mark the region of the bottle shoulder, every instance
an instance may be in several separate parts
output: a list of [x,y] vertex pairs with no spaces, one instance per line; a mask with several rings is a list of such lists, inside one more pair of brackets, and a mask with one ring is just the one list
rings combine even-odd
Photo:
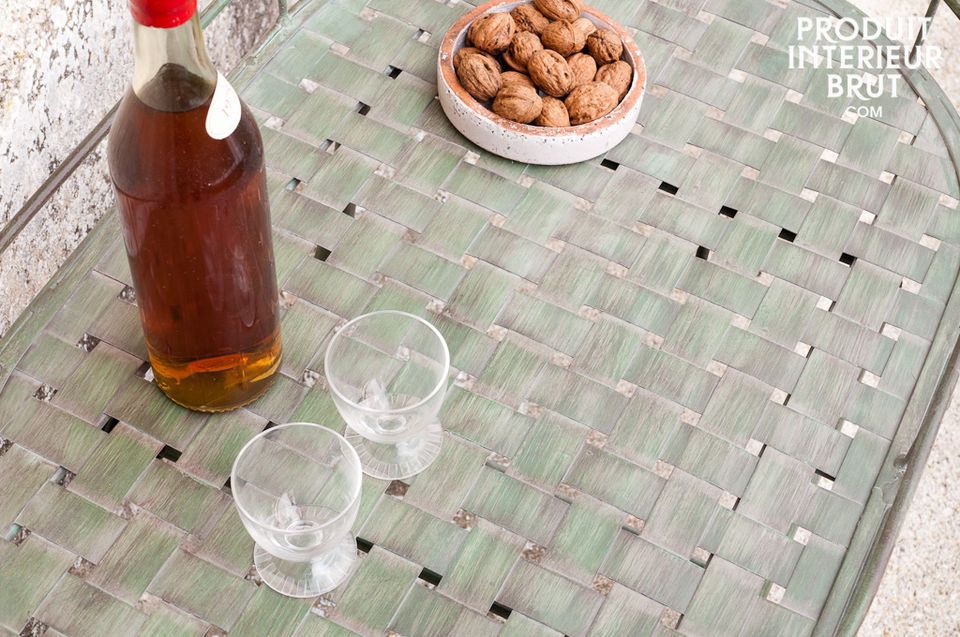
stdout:
[[108,162],[112,179],[117,188],[139,199],[169,198],[172,191],[185,196],[197,195],[197,191],[225,188],[248,173],[263,169],[262,141],[257,123],[247,107],[240,102],[240,117],[235,129],[223,139],[213,139],[207,129],[206,120],[210,105],[209,99],[195,108],[181,111],[164,111],[152,108],[143,103],[133,90],[128,90],[117,111],[108,140]]

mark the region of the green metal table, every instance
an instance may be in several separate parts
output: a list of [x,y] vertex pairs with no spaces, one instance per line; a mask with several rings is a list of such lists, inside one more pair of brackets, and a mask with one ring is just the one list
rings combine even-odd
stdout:
[[[231,77],[261,122],[268,159],[286,356],[277,385],[250,408],[218,417],[189,413],[161,397],[150,377],[115,214],[104,218],[0,344],[0,634],[57,635],[609,635],[825,635],[854,632],[870,603],[955,380],[960,252],[957,170],[958,117],[925,70],[908,72],[901,96],[880,98],[881,115],[851,117],[848,100],[826,97],[827,71],[789,68],[788,52],[800,16],[856,15],[849,5],[833,0],[792,3],[739,0],[593,1],[632,30],[646,58],[650,86],[635,133],[603,158],[559,169],[520,165],[483,153],[450,128],[435,98],[436,45],[467,5],[429,0],[302,0],[265,46]],[[267,424],[304,419],[343,428],[324,387],[321,353],[338,322],[378,307],[403,309],[433,320],[450,343],[455,377],[441,416],[447,431],[439,460],[409,483],[366,480],[356,528],[362,556],[349,581],[316,601],[283,598],[257,581],[251,543],[232,505],[227,477],[236,451]]]

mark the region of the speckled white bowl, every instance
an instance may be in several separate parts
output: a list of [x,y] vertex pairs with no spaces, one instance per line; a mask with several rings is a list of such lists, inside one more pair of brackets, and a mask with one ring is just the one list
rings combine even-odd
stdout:
[[608,115],[589,123],[572,127],[541,127],[517,123],[498,116],[467,93],[459,83],[453,64],[454,54],[465,45],[467,29],[474,20],[486,13],[507,12],[528,1],[494,0],[476,8],[459,19],[445,35],[438,58],[438,88],[441,105],[450,122],[466,137],[485,150],[508,159],[540,165],[561,165],[577,163],[602,155],[624,140],[632,129],[638,117],[646,83],[646,71],[644,61],[632,37],[622,26],[593,8],[585,8],[583,15],[599,27],[613,30],[624,42],[623,60],[633,67],[633,80],[630,90],[618,106]]

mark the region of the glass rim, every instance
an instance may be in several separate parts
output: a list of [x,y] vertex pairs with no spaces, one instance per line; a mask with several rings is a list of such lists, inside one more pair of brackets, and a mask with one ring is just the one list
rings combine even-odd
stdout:
[[294,531],[262,522],[246,510],[233,488],[236,483],[237,469],[240,460],[252,445],[269,434],[278,430],[296,427],[302,427],[319,429],[331,434],[340,441],[341,446],[346,445],[352,458],[356,461],[356,467],[360,477],[348,504],[331,519],[321,524],[316,530],[327,528],[341,519],[354,505],[359,499],[362,491],[363,475],[362,464],[358,454],[353,446],[344,436],[330,428],[320,424],[304,422],[294,422],[275,426],[264,430],[253,437],[239,451],[233,463],[230,474],[231,486],[231,493],[234,504],[242,515],[261,528],[280,533],[288,534],[303,533],[303,531]]
[[[450,368],[450,355],[448,346],[444,337],[433,324],[419,316],[399,310],[379,310],[358,316],[344,324],[340,329],[336,331],[326,349],[324,357],[324,371],[328,386],[333,393],[352,407],[364,412],[377,414],[390,413],[402,413],[414,410],[421,407],[435,397],[438,393],[447,383],[447,378]],[[444,371],[435,387],[430,391],[428,395],[415,404],[400,408],[387,410],[370,408],[359,404],[346,396],[338,389],[329,372],[330,355],[337,340],[349,326],[378,315],[395,315],[414,320],[424,325],[431,330],[441,343],[444,356]]]

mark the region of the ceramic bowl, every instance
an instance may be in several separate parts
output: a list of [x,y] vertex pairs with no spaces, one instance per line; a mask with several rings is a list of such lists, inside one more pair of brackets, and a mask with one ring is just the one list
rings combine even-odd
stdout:
[[467,29],[474,20],[487,13],[508,12],[517,6],[530,3],[513,0],[493,0],[467,13],[454,24],[444,37],[438,57],[438,88],[441,105],[450,122],[467,138],[485,150],[508,159],[540,165],[561,165],[581,162],[602,155],[620,143],[632,130],[638,117],[646,83],[646,71],[643,58],[632,37],[622,26],[593,8],[586,7],[582,15],[601,28],[612,30],[620,36],[624,44],[623,58],[633,69],[633,81],[630,89],[619,105],[609,114],[595,121],[572,127],[541,127],[517,123],[499,116],[467,93],[459,83],[453,64],[454,54],[465,45]]

